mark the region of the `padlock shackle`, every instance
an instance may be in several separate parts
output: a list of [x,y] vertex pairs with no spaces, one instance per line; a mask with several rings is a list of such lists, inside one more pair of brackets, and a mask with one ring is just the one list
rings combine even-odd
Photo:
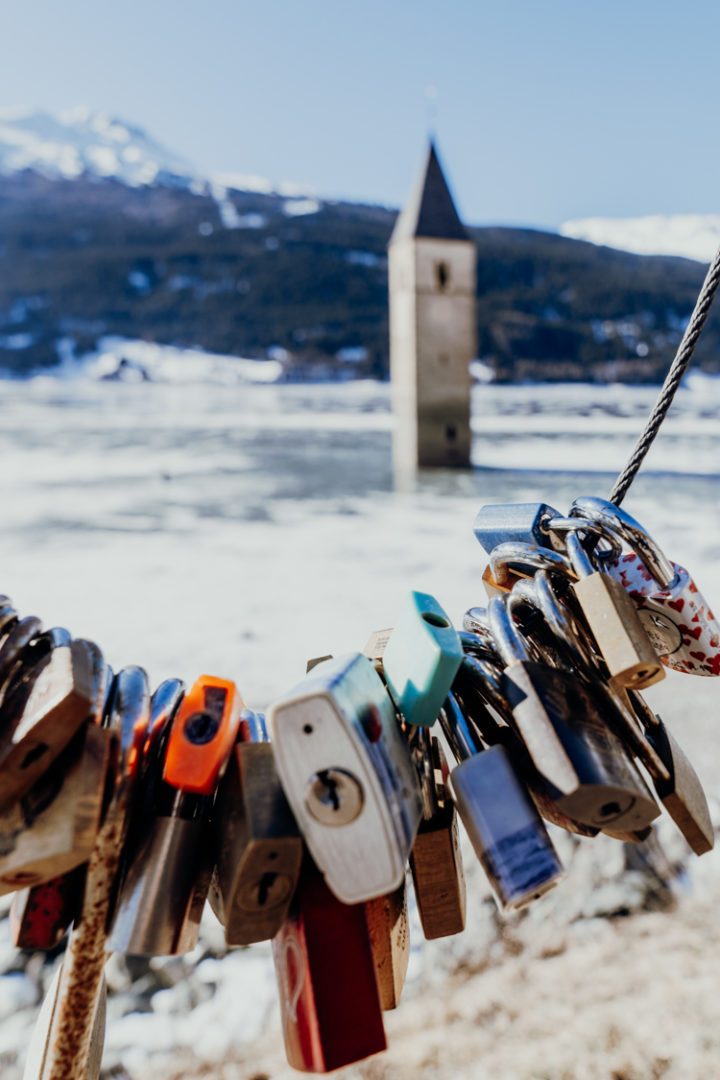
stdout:
[[531,658],[530,651],[526,642],[510,616],[507,596],[495,596],[489,599],[488,608],[488,617],[489,625],[498,652],[503,663],[507,666],[517,662],[529,662]]
[[463,629],[475,635],[482,640],[490,647],[494,649],[494,641],[487,622],[487,609],[479,606],[473,606],[466,611],[463,617]]
[[427,820],[432,818],[438,809],[437,791],[435,786],[432,738],[429,727],[423,726],[416,726],[410,731],[409,742],[411,749],[415,754],[415,760],[418,770],[418,774],[423,805],[423,817]]
[[245,708],[240,712],[240,721],[238,731],[238,742],[266,743],[271,742],[264,714]]
[[481,751],[482,747],[473,732],[454,694],[450,693],[447,697],[439,716],[442,730],[458,763],[469,759]]
[[497,545],[490,554],[489,561],[492,576],[501,586],[507,582],[511,572],[523,574],[530,577],[536,569],[559,568],[572,575],[572,570],[568,558],[560,552],[529,543],[518,541],[509,541]]
[[566,546],[568,555],[573,572],[578,579],[583,579],[591,576],[598,571],[592,561],[588,553],[583,546],[577,532],[568,532],[566,539]]
[[470,655],[486,659],[489,663],[502,666],[497,650],[490,636],[488,631],[485,637],[483,637],[467,630],[458,631],[458,635],[465,655]]
[[609,546],[609,550],[603,552],[603,557],[610,559],[619,558],[622,552],[622,542],[614,532],[610,533],[607,528],[594,521],[571,516],[544,519],[543,526],[544,531],[549,534],[560,534],[566,547],[565,534],[581,532],[594,537],[596,544],[603,539]]
[[471,683],[474,689],[485,702],[496,710],[505,719],[509,721],[512,717],[512,710],[502,689],[502,667],[498,666],[496,662],[490,662],[476,655],[466,654],[459,673],[460,680],[467,678]]
[[618,534],[638,555],[653,578],[664,588],[671,586],[676,579],[677,573],[673,566],[644,527],[626,511],[605,499],[593,496],[584,496],[574,500],[570,512],[571,516],[583,518],[597,523]]

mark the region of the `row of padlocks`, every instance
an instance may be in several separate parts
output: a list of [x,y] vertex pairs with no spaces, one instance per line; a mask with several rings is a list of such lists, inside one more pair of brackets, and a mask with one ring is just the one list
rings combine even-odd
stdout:
[[288,1062],[299,1070],[327,1072],[385,1049],[382,1012],[399,1004],[408,958],[406,870],[409,865],[423,933],[428,940],[458,934],[465,926],[466,897],[456,821],[459,816],[502,910],[522,908],[559,883],[564,872],[545,822],[583,836],[608,835],[633,844],[644,841],[664,807],[697,855],[713,848],[713,830],[702,785],[675,738],[640,693],[671,669],[698,675],[720,675],[720,627],[688,572],[668,559],[638,522],[605,499],[578,498],[566,517],[545,504],[482,507],[474,533],[490,558],[484,574],[488,605],[469,609],[458,632],[434,597],[414,592],[392,629],[373,633],[363,652],[310,661],[303,681],[272,704],[267,717],[248,709],[233,681],[202,675],[189,690],[178,680],[166,680],[151,694],[147,676],[138,666],[113,673],[96,645],[17,614],[6,596],[0,602],[0,895],[15,892],[11,914],[14,943],[22,949],[54,949],[70,930],[66,951],[38,1021],[25,1072],[27,1079],[62,1080],[98,1075],[104,1034],[104,965],[109,951],[141,956],[177,955],[193,950],[206,901],[224,927],[228,947],[272,940]]

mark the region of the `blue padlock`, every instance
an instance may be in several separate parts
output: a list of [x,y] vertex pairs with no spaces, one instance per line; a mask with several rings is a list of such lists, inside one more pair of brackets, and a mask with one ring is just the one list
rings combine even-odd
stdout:
[[386,683],[397,708],[407,722],[415,725],[432,726],[436,720],[454,680],[463,658],[463,651],[459,636],[442,607],[434,597],[418,592],[412,592],[385,647],[382,659]]
[[529,543],[562,551],[563,547],[562,538],[547,531],[545,524],[553,518],[560,518],[562,515],[550,505],[541,503],[519,503],[515,504],[488,504],[481,507],[476,516],[473,528],[476,539],[489,555],[498,544],[510,541]]

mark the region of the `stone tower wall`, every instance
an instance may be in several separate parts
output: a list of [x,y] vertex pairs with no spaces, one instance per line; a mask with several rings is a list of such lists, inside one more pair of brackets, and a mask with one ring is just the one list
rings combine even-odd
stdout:
[[475,308],[476,252],[472,241],[413,237],[405,237],[390,244],[389,259],[391,372],[395,418],[394,450],[397,464],[402,468],[467,466],[470,462],[470,378],[468,365],[475,355],[476,341]]

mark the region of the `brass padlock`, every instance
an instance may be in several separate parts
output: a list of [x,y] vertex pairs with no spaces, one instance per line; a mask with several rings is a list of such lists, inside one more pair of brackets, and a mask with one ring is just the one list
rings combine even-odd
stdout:
[[406,886],[404,881],[401,886],[386,896],[367,901],[364,906],[367,925],[382,1011],[392,1010],[399,1004],[406,977],[410,953],[410,938],[408,916]]
[[91,642],[75,641],[70,645],[54,649],[47,660],[41,660],[37,666],[37,677],[31,680],[26,688],[3,703],[3,714],[6,721],[0,733],[0,805],[6,805],[27,792],[34,782],[46,772],[50,765],[87,720],[99,720],[104,668],[101,652]]
[[636,606],[619,581],[596,568],[584,548],[577,532],[568,532],[566,542],[572,568],[578,579],[572,587],[586,622],[604,659],[611,681],[620,686],[638,689],[650,686],[665,677],[664,669],[637,612]]
[[106,731],[91,723],[87,724],[39,781],[17,801],[0,813],[0,896],[42,882],[68,872],[88,860],[94,847],[100,826],[105,787],[111,755],[111,742]]
[[209,825],[209,811],[236,736],[242,702],[234,683],[209,676],[201,676],[183,699],[170,724],[165,755],[158,763],[154,776],[147,775],[145,782],[156,792],[151,821],[137,850],[132,854],[121,889],[108,942],[109,951],[142,956],[180,955],[195,948],[200,920],[210,882],[214,856]]
[[221,783],[213,814],[214,845],[219,853],[209,895],[210,904],[225,930],[226,943],[233,947],[271,939],[279,931],[286,919],[299,876],[303,852],[302,839],[277,775],[272,747],[261,715],[246,711],[241,715],[239,740],[231,752],[228,767]]
[[421,788],[423,795],[423,816],[409,857],[417,906],[424,937],[429,940],[455,935],[464,930],[466,918],[466,886],[459,841],[457,813],[446,787],[448,771],[440,743],[424,729],[418,728],[415,736],[420,745]]

